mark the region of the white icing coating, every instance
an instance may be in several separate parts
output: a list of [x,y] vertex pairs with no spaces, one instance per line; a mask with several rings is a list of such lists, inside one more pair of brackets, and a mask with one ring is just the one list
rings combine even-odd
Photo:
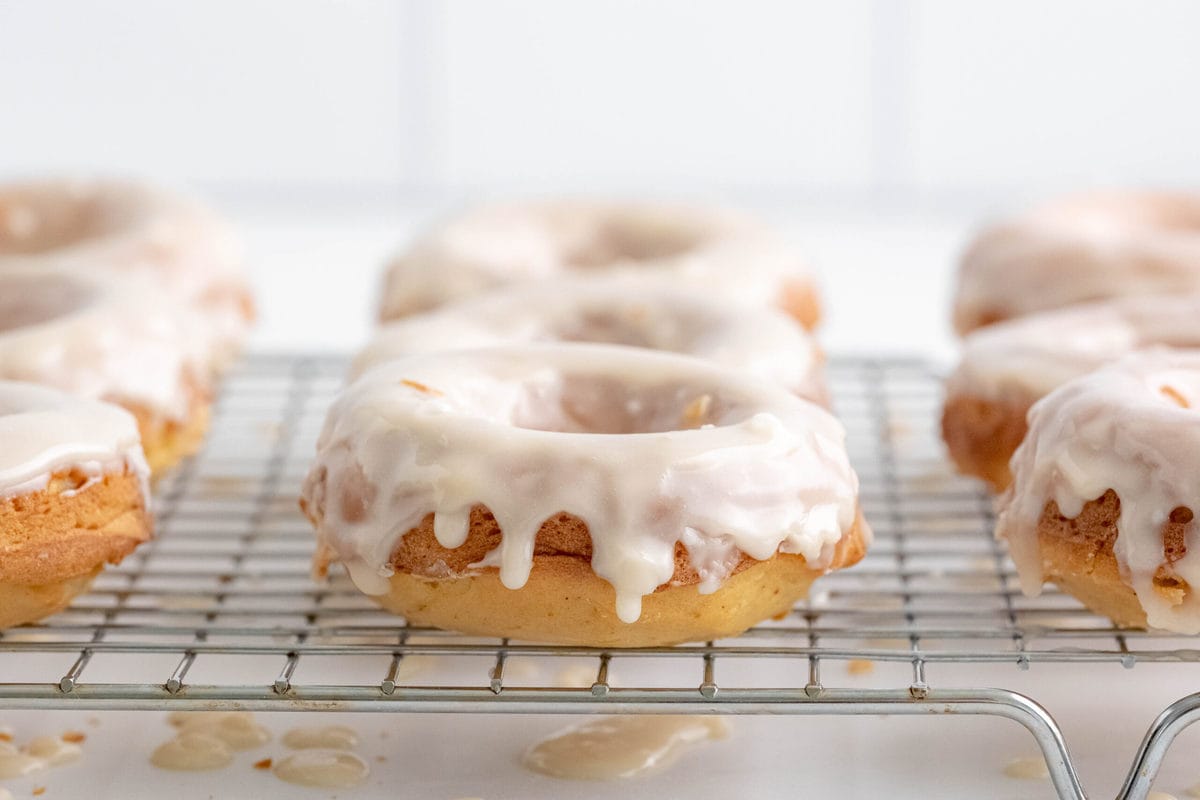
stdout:
[[711,294],[726,302],[764,307],[776,305],[787,285],[811,285],[811,278],[804,259],[759,221],[735,211],[682,205],[578,201],[516,203],[479,208],[435,226],[388,266],[381,306],[381,317],[389,319],[433,308],[446,302],[517,281],[546,279],[567,272],[652,273]]
[[[1196,480],[1200,467],[1200,351],[1146,350],[1065,384],[1035,404],[1029,414],[1029,433],[1012,458],[1013,485],[1001,499],[997,534],[1007,540],[1026,594],[1039,593],[1044,579],[1037,532],[1039,519],[1046,504],[1052,499],[1066,518],[1077,517],[1085,504],[1112,489],[1121,500],[1114,551],[1124,581],[1134,590],[1151,626],[1182,633],[1200,633],[1200,599],[1190,590],[1178,606],[1154,587],[1153,578],[1165,559],[1162,529],[1174,508],[1183,507],[1200,511]],[[1173,564],[1173,572],[1193,587],[1200,586],[1200,544],[1192,527],[1186,534],[1187,553]]]
[[402,535],[434,512],[434,534],[443,546],[454,549],[466,540],[470,507],[480,503],[491,510],[504,534],[500,545],[474,568],[498,567],[503,585],[516,590],[529,578],[535,535],[545,519],[564,511],[585,521],[592,535],[594,572],[616,589],[618,617],[629,623],[640,617],[641,598],[673,577],[675,542],[683,542],[705,593],[717,590],[741,551],[760,561],[781,552],[802,554],[815,569],[828,566],[838,541],[855,525],[858,480],[848,464],[842,426],[827,412],[776,385],[696,359],[635,348],[585,344],[510,347],[409,357],[378,366],[347,387],[329,412],[303,492],[308,508],[316,512],[321,551],[343,562],[360,589],[370,594],[387,592],[390,557]]
[[962,362],[948,380],[948,392],[994,400],[1040,397],[1069,380],[1092,371],[1137,350],[1157,345],[1194,348],[1200,346],[1200,294],[1176,296],[1133,296],[1086,304],[1016,319],[975,330],[963,340]]
[[961,329],[986,312],[1017,316],[1087,301],[1127,295],[1200,291],[1200,195],[1142,191],[1109,191],[1068,197],[985,229],[971,244],[962,258],[956,301],[956,317]]
[[181,421],[188,418],[193,393],[207,382],[206,354],[196,351],[196,330],[202,326],[198,314],[177,307],[162,290],[122,276],[88,274],[55,266],[24,263],[0,269],[0,379],[46,384],[84,397],[136,405],[164,418]]
[[52,473],[73,468],[91,477],[128,469],[141,478],[145,496],[149,498],[148,485],[149,471],[143,456],[136,421],[129,413],[115,406],[80,398],[49,388],[0,380],[0,498],[36,491],[45,487]]
[[729,734],[729,725],[723,718],[685,715],[625,715],[591,719],[563,730],[537,743],[523,755],[522,764],[532,771],[554,777],[579,780],[611,780],[634,777],[669,766],[682,751],[706,742],[725,739]]
[[127,180],[39,180],[0,185],[0,273],[14,262],[54,263],[89,273],[119,273],[159,286],[199,308],[206,323],[203,334],[213,364],[224,362],[239,346],[249,328],[243,305],[249,289],[243,268],[243,248],[230,227],[203,205],[189,197]]
[[362,784],[369,776],[369,765],[359,756],[350,752],[338,750],[304,749],[283,757],[274,765],[273,772],[280,780],[300,786],[327,788],[351,788]]
[[387,324],[353,362],[352,378],[378,364],[404,355],[442,350],[478,348],[536,342],[573,341],[629,345],[692,355],[744,370],[779,383],[810,400],[824,401],[826,393],[821,368],[823,359],[814,338],[785,313],[766,307],[752,311],[730,306],[720,297],[675,287],[660,277],[626,275],[572,277],[522,284],[458,302]]

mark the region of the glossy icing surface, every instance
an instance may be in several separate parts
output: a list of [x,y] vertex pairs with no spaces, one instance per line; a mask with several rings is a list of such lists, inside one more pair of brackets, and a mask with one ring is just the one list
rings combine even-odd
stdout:
[[743,552],[762,561],[779,551],[802,554],[815,569],[829,563],[838,542],[853,528],[857,513],[857,479],[846,458],[843,428],[829,413],[773,384],[685,357],[626,347],[575,344],[514,347],[408,357],[372,369],[346,388],[329,413],[303,493],[308,507],[316,512],[321,551],[344,563],[361,590],[373,594],[387,591],[390,556],[401,536],[433,512],[435,536],[444,547],[454,548],[466,541],[470,508],[479,503],[490,509],[503,531],[502,543],[474,568],[496,567],[505,586],[520,589],[531,571],[534,538],[543,521],[562,511],[582,519],[592,532],[593,571],[616,588],[618,617],[629,623],[639,619],[642,597],[672,579],[676,542],[682,542],[706,592],[716,591]]
[[[1131,356],[1061,386],[1034,405],[1029,414],[1029,433],[1012,458],[1013,485],[1001,500],[998,534],[1007,540],[1025,592],[1038,593],[1044,580],[1038,540],[1038,523],[1044,507],[1053,500],[1066,518],[1077,517],[1085,504],[1112,489],[1121,500],[1114,550],[1124,581],[1134,590],[1151,626],[1182,633],[1200,633],[1200,599],[1189,589],[1178,601],[1157,589],[1153,579],[1165,560],[1162,528],[1176,508],[1200,509],[1196,480],[1200,467],[1200,352],[1151,350]],[[1192,587],[1200,585],[1200,546],[1193,526],[1188,529],[1186,554],[1171,565],[1174,573]]]
[[1200,196],[1146,191],[1109,191],[1068,197],[985,229],[968,248],[962,259],[956,302],[956,315],[962,324],[987,312],[1015,316],[1087,301],[1127,295],[1200,291]]
[[805,259],[757,220],[730,210],[668,204],[561,201],[520,203],[479,208],[436,225],[389,265],[382,300],[382,316],[387,319],[433,308],[451,300],[517,281],[541,280],[566,273],[655,274],[682,285],[709,292],[727,302],[760,306],[775,305],[785,282],[810,283]]
[[198,314],[176,307],[161,290],[120,276],[90,275],[54,266],[24,263],[0,269],[0,378],[45,384],[89,398],[134,404],[168,419],[185,420],[194,388],[207,381],[204,348],[194,335],[204,325]]
[[206,327],[193,333],[206,337],[214,363],[228,357],[239,345],[248,329],[244,306],[248,291],[242,246],[228,225],[198,202],[186,196],[128,181],[79,179],[35,181],[0,185],[0,273],[13,264],[51,264],[80,270],[86,274],[119,273],[158,287],[187,301],[202,312]]
[[130,414],[115,406],[75,397],[52,389],[0,380],[0,498],[39,490],[45,487],[52,473],[73,468],[90,477],[97,477],[108,472],[128,469],[139,475],[145,486],[149,473],[142,454],[136,421]]
[[1138,350],[1157,345],[1187,348],[1200,346],[1200,294],[1173,296],[1134,296],[1080,305],[1012,320],[976,330],[964,338],[962,361],[948,381],[948,392],[996,400],[1023,396],[1040,397],[1065,382]]
[[352,375],[358,375],[373,366],[401,356],[438,350],[479,348],[507,344],[565,341],[608,343],[662,350],[700,357],[770,379],[807,398],[820,401],[825,395],[821,354],[813,337],[787,315],[768,307],[752,310],[727,305],[722,298],[675,287],[661,278],[623,275],[562,278],[510,287],[387,324],[355,360]]

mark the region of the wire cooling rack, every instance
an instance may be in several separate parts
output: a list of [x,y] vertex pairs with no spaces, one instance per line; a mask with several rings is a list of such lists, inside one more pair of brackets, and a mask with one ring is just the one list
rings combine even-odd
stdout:
[[[92,590],[65,612],[41,623],[0,633],[0,708],[331,710],[560,713],[989,714],[1016,720],[1035,735],[1062,798],[1085,798],[1056,721],[1029,697],[1002,689],[939,689],[938,667],[948,663],[1009,663],[1015,669],[1065,662],[1200,662],[1200,641],[1116,628],[1054,590],[1032,600],[1021,595],[1003,549],[992,538],[991,502],[975,483],[950,474],[935,429],[941,398],[940,382],[928,364],[918,360],[834,359],[829,367],[837,411],[848,427],[851,455],[861,478],[864,509],[877,538],[861,565],[826,576],[791,614],[733,639],[678,647],[609,651],[474,638],[413,626],[376,609],[340,573],[325,585],[309,578],[312,532],[297,510],[296,496],[327,406],[340,384],[346,361],[333,357],[254,356],[232,372],[216,405],[206,449],[157,486],[158,538],[98,578]],[[1143,798],[1173,738],[1200,715],[1200,694],[1170,705],[1149,730],[1119,797]],[[837,686],[829,663],[880,663],[897,668],[895,685],[866,689]],[[539,686],[519,665],[533,657],[571,667],[575,678]],[[626,686],[614,677],[632,660],[651,678]]]

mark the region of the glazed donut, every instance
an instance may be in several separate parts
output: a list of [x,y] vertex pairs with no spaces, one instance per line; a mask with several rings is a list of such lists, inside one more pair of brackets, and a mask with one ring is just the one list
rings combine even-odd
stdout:
[[0,379],[48,385],[87,398],[114,402],[131,411],[137,420],[148,461],[157,474],[197,449],[207,428],[211,392],[208,371],[202,354],[194,353],[193,331],[202,325],[195,313],[178,308],[162,290],[117,275],[87,274],[78,270],[37,263],[0,269]]
[[0,272],[12,261],[27,263],[31,260],[74,266],[87,272],[123,273],[162,285],[167,291],[199,310],[209,325],[195,333],[208,341],[213,370],[222,369],[239,350],[254,316],[253,298],[244,274],[241,246],[227,225],[195,200],[137,183],[115,180],[50,180],[0,185]]
[[1191,587],[1200,585],[1200,546],[1193,540],[1192,512],[1200,506],[1200,351],[1150,350],[1135,354],[1059,387],[1032,407],[1028,434],[1012,459],[1013,485],[1001,501],[998,532],[1008,543],[1025,591],[1035,595],[1047,579],[1121,625],[1148,626],[1186,634],[1200,633],[1200,600]]
[[985,229],[967,249],[961,261],[954,315],[959,334],[1002,320],[1088,301],[1138,294],[1187,293],[1200,292],[1200,195],[1142,191],[1111,191],[1073,196]]
[[753,312],[732,308],[706,294],[668,286],[659,280],[627,275],[566,278],[516,285],[479,297],[467,299],[387,324],[353,362],[352,378],[374,366],[405,355],[438,350],[467,349],[550,341],[570,341],[621,344],[693,355],[746,371],[777,382],[801,396],[825,404],[828,398],[822,371],[823,357],[814,339],[784,313],[766,307]]
[[30,622],[61,610],[76,596],[85,591],[105,563],[116,563],[151,535],[146,468],[134,418],[116,406],[80,398],[49,388],[0,380],[0,628]]
[[823,409],[767,382],[696,359],[636,348],[588,344],[552,344],[416,355],[376,367],[348,386],[330,410],[302,494],[302,507],[318,531],[317,573],[340,560],[360,589],[407,621],[474,634],[607,647],[645,646],[718,638],[739,633],[760,620],[787,612],[818,575],[859,561],[870,537],[857,505],[857,479],[848,462],[840,424]]
[[964,338],[962,361],[948,379],[942,422],[943,436],[951,456],[961,472],[987,480],[997,491],[1009,484],[1009,459],[1026,433],[1026,414],[1035,401],[1062,384],[1132,352],[1156,345],[1191,348],[1200,347],[1200,295],[1176,296],[1136,296],[1082,305],[1012,320],[975,331]]
[[380,316],[385,321],[434,308],[447,302],[521,280],[540,280],[568,273],[597,273],[654,274],[676,285],[692,286],[730,303],[760,307],[777,305],[810,329],[816,325],[820,315],[816,290],[802,258],[757,220],[732,211],[677,205],[560,201],[485,207],[434,227],[391,263],[385,275]]

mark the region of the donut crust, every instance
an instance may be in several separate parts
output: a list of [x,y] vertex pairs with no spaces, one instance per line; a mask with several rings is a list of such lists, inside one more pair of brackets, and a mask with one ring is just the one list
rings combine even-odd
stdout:
[[829,569],[811,569],[802,556],[780,553],[762,562],[743,555],[733,573],[716,592],[702,596],[697,589],[699,579],[682,546],[677,544],[675,572],[671,580],[643,599],[642,616],[633,624],[621,622],[615,613],[616,597],[611,585],[591,571],[591,536],[584,522],[563,512],[545,521],[537,535],[530,580],[518,591],[504,587],[495,568],[468,569],[499,543],[502,534],[492,514],[483,506],[472,508],[468,540],[458,549],[441,548],[433,534],[433,514],[403,536],[390,562],[394,570],[388,593],[370,598],[387,610],[405,617],[410,623],[454,630],[468,634],[595,647],[636,647],[661,646],[735,636],[762,620],[786,614],[820,574],[856,563],[865,554],[868,535],[860,514],[853,528],[839,542]]
[[[1121,505],[1116,492],[1109,490],[1100,497],[1085,504],[1078,517],[1071,519],[1064,517],[1053,500],[1047,503],[1038,524],[1038,539],[1045,578],[1076,598],[1093,611],[1109,618],[1118,626],[1144,629],[1147,625],[1146,615],[1135,592],[1121,577],[1119,564],[1113,551]],[[1174,575],[1170,565],[1186,553],[1185,535],[1192,516],[1191,509],[1179,508],[1163,526],[1163,563],[1154,579],[1154,588],[1171,602],[1179,603],[1190,589],[1184,581]]]
[[154,478],[159,478],[185,458],[198,452],[202,445],[209,427],[211,407],[211,393],[191,379],[185,380],[188,397],[188,410],[185,418],[180,420],[172,419],[142,405],[124,401],[118,398],[110,398],[110,402],[120,405],[135,416],[147,463]]
[[105,563],[115,564],[152,535],[152,520],[147,511],[139,479],[130,472],[110,473],[90,481],[78,472],[67,470],[54,473],[45,489],[0,499],[0,628],[30,622],[61,610],[76,596],[86,590]]
[[986,481],[997,494],[1010,486],[1012,478],[1009,465],[1010,459],[1027,433],[1026,415],[1035,400],[1026,398],[995,401],[968,395],[949,396],[945,402],[941,421],[942,435],[949,454],[959,472]]

